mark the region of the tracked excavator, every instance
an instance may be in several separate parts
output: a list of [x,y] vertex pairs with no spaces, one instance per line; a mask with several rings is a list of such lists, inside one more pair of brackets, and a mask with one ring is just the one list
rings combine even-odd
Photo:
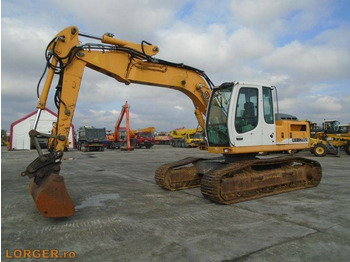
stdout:
[[[298,150],[308,148],[309,134],[309,123],[296,120],[274,112],[273,96],[274,86],[236,82],[224,83],[216,87],[203,71],[187,65],[162,60],[154,57],[159,51],[159,47],[143,41],[139,44],[119,39],[108,33],[98,37],[79,32],[77,27],[71,26],[58,33],[47,46],[46,53],[47,68],[46,79],[40,95],[38,90],[37,114],[30,135],[36,142],[38,133],[36,129],[42,111],[45,107],[54,75],[59,75],[54,98],[58,111],[56,130],[54,137],[54,151],[44,154],[39,145],[37,149],[39,156],[22,172],[22,176],[27,176],[31,179],[29,190],[40,213],[47,217],[68,217],[74,214],[74,204],[67,191],[63,178],[59,173],[64,149],[75,110],[84,69],[87,67],[109,76],[127,85],[134,83],[170,88],[186,94],[193,102],[199,124],[206,132],[208,152],[217,153],[218,157],[207,159],[189,158],[160,166],[155,173],[155,180],[158,185],[167,190],[177,190],[191,188],[200,186],[204,197],[217,203],[230,204],[299,189],[317,186],[321,180],[322,170],[318,162],[298,157],[280,157],[264,159],[255,158],[259,152]],[[79,38],[93,38],[98,43],[81,43]]]
[[[111,145],[106,147],[115,148],[117,147],[124,151],[131,151],[135,148],[131,147],[130,140],[130,131],[129,110],[129,105],[127,101],[126,101],[124,106],[123,104],[122,109],[116,123],[114,132],[110,137],[108,143]],[[125,139],[121,140],[120,133],[120,126],[124,117],[125,114],[125,125],[126,123],[125,132]]]

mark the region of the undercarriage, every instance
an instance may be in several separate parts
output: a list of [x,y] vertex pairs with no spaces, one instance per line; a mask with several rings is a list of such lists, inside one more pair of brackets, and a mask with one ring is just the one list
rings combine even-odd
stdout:
[[216,203],[225,204],[231,204],[286,192],[317,186],[320,182],[322,175],[322,169],[319,162],[299,157],[275,157],[277,158],[259,159],[246,159],[233,162],[228,162],[223,159],[210,159],[188,158],[172,163],[163,165],[156,170],[155,179],[157,184],[163,188],[171,191],[199,187],[204,197]]

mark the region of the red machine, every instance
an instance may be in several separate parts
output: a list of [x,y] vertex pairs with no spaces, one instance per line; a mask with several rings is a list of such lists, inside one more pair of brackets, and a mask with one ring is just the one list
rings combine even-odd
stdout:
[[[129,105],[127,101],[126,101],[124,106],[122,106],[122,109],[118,119],[115,126],[115,130],[113,134],[111,134],[108,138],[108,143],[107,147],[110,148],[120,148],[123,150],[131,151],[133,148],[130,143],[130,135],[129,114]],[[126,116],[126,128],[120,127],[122,121],[124,117],[125,114]],[[121,139],[121,131],[125,131],[125,138]]]
[[131,130],[130,133],[131,138],[134,140],[136,149],[137,148],[141,148],[144,147],[148,149],[152,147],[155,143],[155,138],[154,134],[155,130],[155,127],[148,127],[146,128]]

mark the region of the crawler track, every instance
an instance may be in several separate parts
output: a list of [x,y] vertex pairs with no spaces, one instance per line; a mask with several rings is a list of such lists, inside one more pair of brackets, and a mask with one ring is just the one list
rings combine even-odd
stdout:
[[292,191],[305,188],[314,187],[318,185],[322,176],[322,170],[320,164],[316,161],[303,158],[291,157],[259,160],[251,160],[228,164],[223,167],[208,173],[203,176],[201,183],[201,191],[205,198],[217,203],[224,204],[231,204],[286,192]]
[[202,158],[193,158],[189,157],[179,161],[163,165],[158,168],[155,173],[155,180],[158,185],[163,188],[172,191],[191,188],[200,187],[201,175],[197,173],[197,170],[195,166],[189,164],[193,164]]

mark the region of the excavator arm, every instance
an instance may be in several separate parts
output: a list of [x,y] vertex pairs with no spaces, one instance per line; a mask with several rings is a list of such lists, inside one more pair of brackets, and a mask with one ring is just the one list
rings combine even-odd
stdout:
[[[146,44],[137,44],[117,39],[106,34],[101,38],[102,44],[79,44],[79,30],[75,27],[69,27],[59,33],[54,39],[48,48],[48,52],[52,57],[51,61],[47,57],[49,68],[48,75],[37,106],[38,109],[44,109],[54,73],[58,73],[60,77],[58,85],[56,88],[56,96],[55,100],[59,106],[58,123],[58,130],[57,134],[67,137],[74,113],[83,74],[85,66],[114,78],[118,81],[127,84],[134,83],[171,88],[182,92],[188,96],[193,102],[195,107],[195,114],[200,125],[204,128],[205,124],[204,118],[206,114],[208,102],[213,84],[203,71],[181,64],[177,64],[162,60],[153,58],[152,55],[156,54],[159,50],[157,46]],[[56,151],[61,151],[63,148],[64,141],[57,139]]]
[[158,47],[145,42],[138,44],[114,38],[111,34],[105,34],[101,38],[93,37],[102,43],[81,44],[78,36],[91,37],[85,34],[80,34],[77,27],[71,26],[59,32],[49,44],[46,51],[47,68],[48,70],[46,78],[41,94],[38,98],[37,109],[37,116],[30,134],[35,142],[37,134],[36,129],[40,116],[41,110],[45,109],[48,96],[55,73],[59,76],[55,94],[55,103],[58,109],[58,116],[54,141],[54,151],[49,154],[43,154],[38,143],[36,143],[39,157],[29,165],[22,175],[33,179],[30,185],[29,190],[33,197],[40,213],[48,217],[62,217],[74,215],[74,206],[65,187],[63,177],[58,174],[65,145],[73,118],[84,70],[87,67],[114,78],[118,81],[126,84],[135,83],[169,88],[177,90],[185,94],[193,101],[196,116],[203,129],[205,125],[204,119],[213,84],[203,71],[183,64],[177,64],[152,57],[159,51]]

